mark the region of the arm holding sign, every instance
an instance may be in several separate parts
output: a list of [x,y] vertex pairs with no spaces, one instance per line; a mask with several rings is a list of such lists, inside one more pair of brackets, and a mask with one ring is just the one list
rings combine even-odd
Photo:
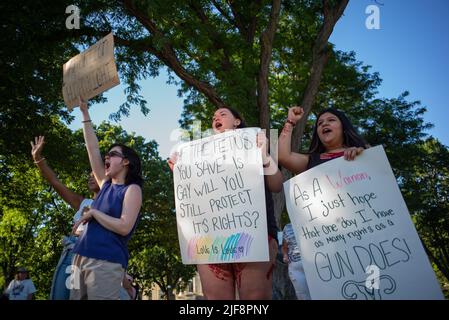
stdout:
[[259,132],[257,136],[257,145],[261,150],[262,156],[262,160],[264,172],[266,182],[269,190],[276,193],[280,192],[282,190],[283,182],[283,176],[277,165],[272,158],[268,152],[268,141],[266,136],[264,132]]
[[[265,199],[266,208],[267,224],[269,219],[274,222],[274,228],[267,228],[267,236],[263,235],[268,247],[268,258],[263,261],[241,263],[218,263],[214,263],[214,259],[211,264],[198,264],[197,268],[201,281],[203,293],[206,299],[211,300],[232,300],[237,298],[236,292],[241,300],[269,300],[272,296],[272,271],[274,267],[276,258],[278,245],[275,239],[276,235],[276,230],[273,206],[267,207],[268,201],[272,200],[270,191],[278,191],[282,186],[282,176],[273,160],[272,160],[267,151],[266,137],[263,134],[258,137],[257,146],[262,149],[262,158],[264,166],[264,174],[274,171],[274,174],[266,176],[263,186],[261,183],[259,191]],[[212,119],[212,128],[215,134],[223,133],[228,130],[241,129],[246,127],[244,119],[238,111],[228,107],[223,107],[216,110]],[[243,206],[244,210],[253,212],[254,205],[249,202]],[[175,154],[169,158],[168,164],[172,168],[177,159]],[[259,175],[258,169],[253,164],[253,174]],[[255,151],[251,142],[251,152]],[[244,229],[249,226],[243,226]],[[258,155],[257,151],[254,155]]]
[[106,178],[104,164],[100,153],[98,140],[94,131],[88,110],[87,102],[80,98],[80,107],[83,117],[83,131],[91,167],[97,182],[100,187],[101,188]]
[[167,161],[167,163],[169,166],[171,170],[172,172],[175,164],[176,164],[178,157],[178,153],[176,152],[174,153],[173,153]]
[[364,148],[362,147],[351,147],[344,150],[344,159],[350,161],[355,160],[355,158],[363,152]]

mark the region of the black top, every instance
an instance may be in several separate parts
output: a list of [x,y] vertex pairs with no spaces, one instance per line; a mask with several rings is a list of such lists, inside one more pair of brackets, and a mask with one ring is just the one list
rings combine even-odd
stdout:
[[314,167],[334,159],[344,155],[343,151],[338,153],[332,154],[328,154],[332,156],[330,156],[322,159],[320,153],[313,153],[309,154],[309,159],[306,170],[308,170]]
[[271,193],[268,189],[267,183],[265,181],[265,194],[266,206],[267,220],[267,224],[268,234],[274,238],[276,241],[277,239],[277,234],[278,230],[274,213],[274,204]]

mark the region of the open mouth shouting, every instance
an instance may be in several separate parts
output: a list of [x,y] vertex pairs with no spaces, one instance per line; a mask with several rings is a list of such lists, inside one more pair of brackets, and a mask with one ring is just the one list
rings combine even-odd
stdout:
[[224,126],[223,125],[220,121],[215,121],[214,124],[214,126],[213,126],[215,130],[220,131],[222,130],[220,129]]
[[105,172],[107,173],[109,170],[111,164],[110,163],[107,159],[105,162]]
[[91,187],[91,188],[96,186],[96,181],[93,179],[89,179],[88,182],[88,186]]
[[332,132],[333,131],[329,128],[325,128],[322,130],[322,134],[325,135]]

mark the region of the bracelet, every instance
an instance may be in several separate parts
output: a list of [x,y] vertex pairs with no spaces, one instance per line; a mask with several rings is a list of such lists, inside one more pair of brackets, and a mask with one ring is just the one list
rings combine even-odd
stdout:
[[83,120],[82,123],[92,122],[92,120],[90,119],[88,120]]
[[43,161],[44,159],[45,161],[45,157],[42,158],[36,161],[34,161],[34,164],[37,164]]
[[296,123],[289,119],[287,119],[286,122],[287,123],[291,124],[294,128],[296,124]]

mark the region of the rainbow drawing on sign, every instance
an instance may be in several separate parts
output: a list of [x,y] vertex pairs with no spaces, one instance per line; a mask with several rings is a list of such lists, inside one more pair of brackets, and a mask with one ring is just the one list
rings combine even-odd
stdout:
[[249,254],[253,240],[253,238],[250,234],[244,233],[237,233],[226,237],[222,236],[218,236],[214,238],[210,236],[200,236],[190,239],[187,250],[189,259],[212,262],[238,261]]

